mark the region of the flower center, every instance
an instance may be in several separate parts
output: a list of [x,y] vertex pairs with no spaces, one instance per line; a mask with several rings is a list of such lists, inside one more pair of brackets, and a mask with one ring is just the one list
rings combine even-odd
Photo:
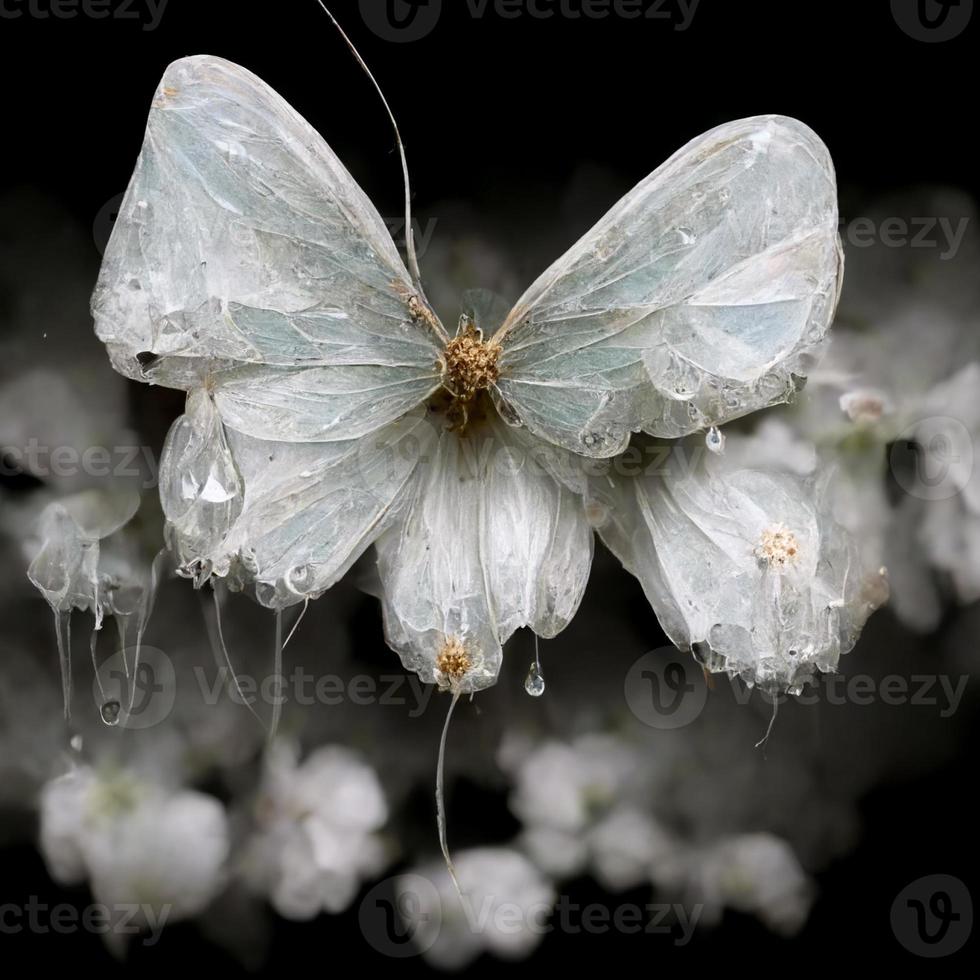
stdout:
[[468,318],[461,322],[457,335],[446,346],[442,356],[443,376],[444,383],[458,401],[471,402],[481,390],[489,389],[496,381],[499,375],[497,363],[500,352],[499,346],[492,342],[484,342],[482,334]]
[[796,536],[781,523],[777,523],[764,530],[754,551],[755,556],[771,568],[783,568],[798,561],[799,553],[799,546]]
[[463,643],[457,636],[447,637],[436,658],[435,664],[437,672],[441,675],[440,689],[454,688],[473,666],[473,662]]

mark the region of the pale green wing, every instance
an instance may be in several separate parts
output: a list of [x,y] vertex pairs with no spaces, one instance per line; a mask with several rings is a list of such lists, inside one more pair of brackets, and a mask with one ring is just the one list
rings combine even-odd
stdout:
[[247,70],[220,59],[198,55],[169,65],[153,100],[142,150],[109,242],[92,305],[98,335],[107,345],[115,367],[128,377],[187,390],[207,386],[226,424],[255,437],[299,442],[349,439],[374,429],[413,408],[438,386],[443,330],[419,298],[382,218],[324,141],[285,101]]
[[591,456],[612,456],[623,449],[633,430],[673,438],[787,399],[793,393],[834,316],[842,272],[835,175],[827,149],[811,130],[795,119],[761,116],[727,123],[695,139],[639,184],[527,290],[495,337],[503,346],[496,396],[505,414],[551,442]]

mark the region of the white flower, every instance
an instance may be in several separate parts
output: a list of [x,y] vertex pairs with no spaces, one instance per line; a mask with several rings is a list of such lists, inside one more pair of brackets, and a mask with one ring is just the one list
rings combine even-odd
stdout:
[[253,890],[267,893],[275,909],[287,919],[310,919],[323,911],[338,913],[350,904],[364,879],[381,871],[389,858],[379,832],[388,819],[388,808],[376,773],[353,753],[339,746],[320,747],[300,764],[295,748],[280,740],[269,750],[263,783],[255,806],[256,832],[247,846],[241,869]]
[[647,801],[650,782],[650,766],[634,748],[613,735],[583,735],[569,743],[547,741],[510,759],[515,781],[509,807],[526,826],[519,841],[538,866],[551,875],[566,878],[590,867],[604,884],[612,888],[625,888],[643,879],[666,837],[641,808]]
[[787,935],[795,934],[807,920],[813,896],[813,889],[807,876],[800,866],[792,850],[786,842],[770,834],[758,833],[737,836],[679,854],[672,867],[660,874],[660,883],[673,890],[681,890],[688,905],[704,905],[702,921],[708,925],[718,923],[725,907],[756,916],[771,930]]
[[619,806],[596,824],[589,833],[588,840],[594,874],[601,885],[610,891],[621,891],[638,886],[649,881],[653,869],[672,856],[678,846],[677,838],[660,825],[646,810],[628,804]]
[[210,903],[224,883],[224,867],[230,847],[225,811],[217,800],[196,791],[166,789],[125,770],[102,771],[82,766],[46,784],[41,797],[41,848],[53,877],[67,885],[89,880],[95,899],[115,911],[130,905],[139,906],[134,923],[145,927],[195,916]]
[[[455,869],[462,893],[462,902],[445,868],[434,866],[401,876],[395,880],[398,907],[425,959],[434,966],[447,970],[459,970],[485,951],[503,959],[516,960],[529,956],[548,930],[548,920],[555,898],[553,887],[522,854],[510,848],[496,847],[462,851],[455,856]],[[419,878],[431,883],[431,887],[419,887]]]

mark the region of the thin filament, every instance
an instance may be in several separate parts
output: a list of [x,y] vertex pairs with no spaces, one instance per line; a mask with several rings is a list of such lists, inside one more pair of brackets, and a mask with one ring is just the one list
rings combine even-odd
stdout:
[[422,292],[420,271],[414,243],[414,237],[411,220],[411,194],[409,174],[405,150],[395,116],[378,82],[355,46],[334,16],[322,0],[317,0],[319,5],[327,15],[347,45],[359,65],[369,78],[382,102],[393,128],[400,157],[404,184],[406,245],[409,270],[418,289]]
[[212,590],[214,610],[217,633],[216,637],[212,632],[209,620],[205,616],[209,636],[214,654],[217,660],[219,649],[223,657],[224,663],[235,686],[236,691],[241,701],[263,728],[267,730],[266,724],[245,696],[231,661],[225,642],[221,625],[220,604],[217,588],[213,586]]
[[436,792],[437,824],[440,846],[449,874],[461,903],[463,899],[462,893],[448,847],[444,795],[444,770],[446,743],[452,715],[459,698],[459,691],[455,691],[453,695],[444,723],[439,746],[436,777]]

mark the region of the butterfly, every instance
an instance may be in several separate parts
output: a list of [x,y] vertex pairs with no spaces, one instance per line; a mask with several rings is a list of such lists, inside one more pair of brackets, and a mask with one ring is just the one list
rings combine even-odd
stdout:
[[801,121],[764,115],[725,123],[690,142],[641,182],[531,285],[501,322],[471,310],[450,333],[429,306],[420,278],[405,266],[382,218],[321,136],[267,85],[241,66],[201,55],[170,64],[154,96],[141,152],[107,247],[92,304],[96,330],[117,370],[127,377],[187,391],[187,407],[168,434],[159,474],[170,543],[187,575],[226,580],[277,611],[320,594],[337,581],[372,543],[377,547],[387,641],[423,679],[463,693],[494,683],[506,639],[524,625],[547,638],[564,628],[580,603],[592,563],[593,531],[583,499],[583,465],[621,455],[635,432],[675,439],[786,400],[798,389],[834,316],[842,274],[834,168],[824,143]]

